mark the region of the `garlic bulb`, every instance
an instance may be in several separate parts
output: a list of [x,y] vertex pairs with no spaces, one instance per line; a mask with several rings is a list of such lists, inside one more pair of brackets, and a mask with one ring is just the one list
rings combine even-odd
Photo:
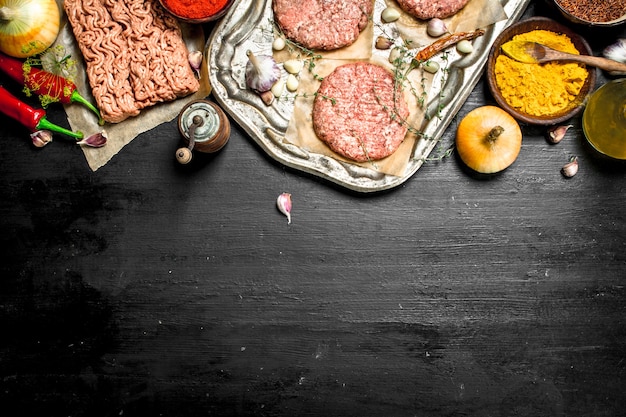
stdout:
[[281,76],[281,70],[272,56],[266,55],[259,55],[255,56],[251,51],[247,51],[247,55],[249,59],[246,66],[245,77],[247,86],[259,93],[270,91],[275,82],[279,80]]
[[603,51],[603,56],[609,59],[620,62],[626,63],[626,39],[618,39],[616,42],[606,47]]

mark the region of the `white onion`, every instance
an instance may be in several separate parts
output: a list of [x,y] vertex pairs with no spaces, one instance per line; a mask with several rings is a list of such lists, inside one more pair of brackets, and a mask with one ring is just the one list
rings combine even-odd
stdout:
[[60,25],[60,12],[55,0],[0,0],[0,51],[8,55],[19,58],[25,58],[41,53],[53,44],[58,34]]

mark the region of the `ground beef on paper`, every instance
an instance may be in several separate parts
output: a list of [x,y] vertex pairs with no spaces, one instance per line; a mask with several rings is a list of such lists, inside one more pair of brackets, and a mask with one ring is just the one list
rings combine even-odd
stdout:
[[382,66],[365,62],[358,62],[339,66],[322,81],[313,105],[313,125],[316,135],[335,152],[349,159],[359,162],[378,160],[393,154],[401,144],[408,130],[406,120],[409,114],[408,105],[402,92],[395,85],[393,74]]
[[314,50],[334,50],[354,43],[368,23],[373,11],[374,0],[303,0],[299,1],[289,0],[273,0],[272,4],[275,20],[287,38],[306,48]]
[[413,16],[423,20],[427,20],[433,18],[445,18],[453,15],[463,8],[470,0],[397,0],[402,9]]

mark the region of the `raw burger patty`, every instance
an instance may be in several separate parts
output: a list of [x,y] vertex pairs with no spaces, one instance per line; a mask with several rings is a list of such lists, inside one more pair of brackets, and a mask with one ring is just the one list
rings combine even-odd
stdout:
[[368,19],[373,13],[373,0],[273,0],[273,8],[275,19],[287,38],[309,49],[318,50],[333,50],[352,44],[367,25]]
[[[314,102],[312,116],[315,134],[335,152],[347,158],[360,162],[382,159],[394,153],[402,142],[407,131],[406,123],[402,123],[409,115],[408,106],[401,91],[396,90],[395,95],[396,104],[394,106],[394,81],[392,73],[380,66],[364,62],[341,65],[323,79]],[[396,120],[391,119],[395,110]]]
[[404,11],[420,19],[426,20],[437,17],[438,18],[443,18],[451,16],[463,8],[470,0],[444,0],[440,1],[434,0],[397,0],[398,3]]

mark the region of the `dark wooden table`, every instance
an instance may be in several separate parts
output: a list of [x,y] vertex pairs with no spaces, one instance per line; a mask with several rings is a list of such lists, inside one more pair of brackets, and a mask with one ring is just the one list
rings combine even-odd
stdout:
[[[101,170],[91,172],[79,148],[59,138],[42,150],[31,147],[25,129],[0,116],[0,217],[2,250],[0,272],[0,414],[4,416],[576,416],[625,416],[626,404],[626,165],[600,157],[585,142],[578,117],[562,143],[551,146],[545,139],[546,128],[523,125],[524,143],[517,162],[502,174],[484,180],[469,174],[455,156],[427,164],[402,186],[387,192],[359,195],[274,162],[235,124],[229,144],[218,154],[183,167],[172,158],[180,138],[174,121],[139,136]],[[478,105],[494,102],[482,79],[442,140],[442,150],[452,144],[459,118]],[[597,52],[625,33],[623,28],[602,32],[578,28]],[[276,210],[275,201],[280,192],[291,192],[294,204],[292,225]],[[559,172],[572,155],[580,159],[580,172],[569,180]],[[542,3],[532,3],[525,14],[558,17]],[[50,110],[51,120],[67,126],[63,111]],[[599,72],[599,85],[608,78]]]

